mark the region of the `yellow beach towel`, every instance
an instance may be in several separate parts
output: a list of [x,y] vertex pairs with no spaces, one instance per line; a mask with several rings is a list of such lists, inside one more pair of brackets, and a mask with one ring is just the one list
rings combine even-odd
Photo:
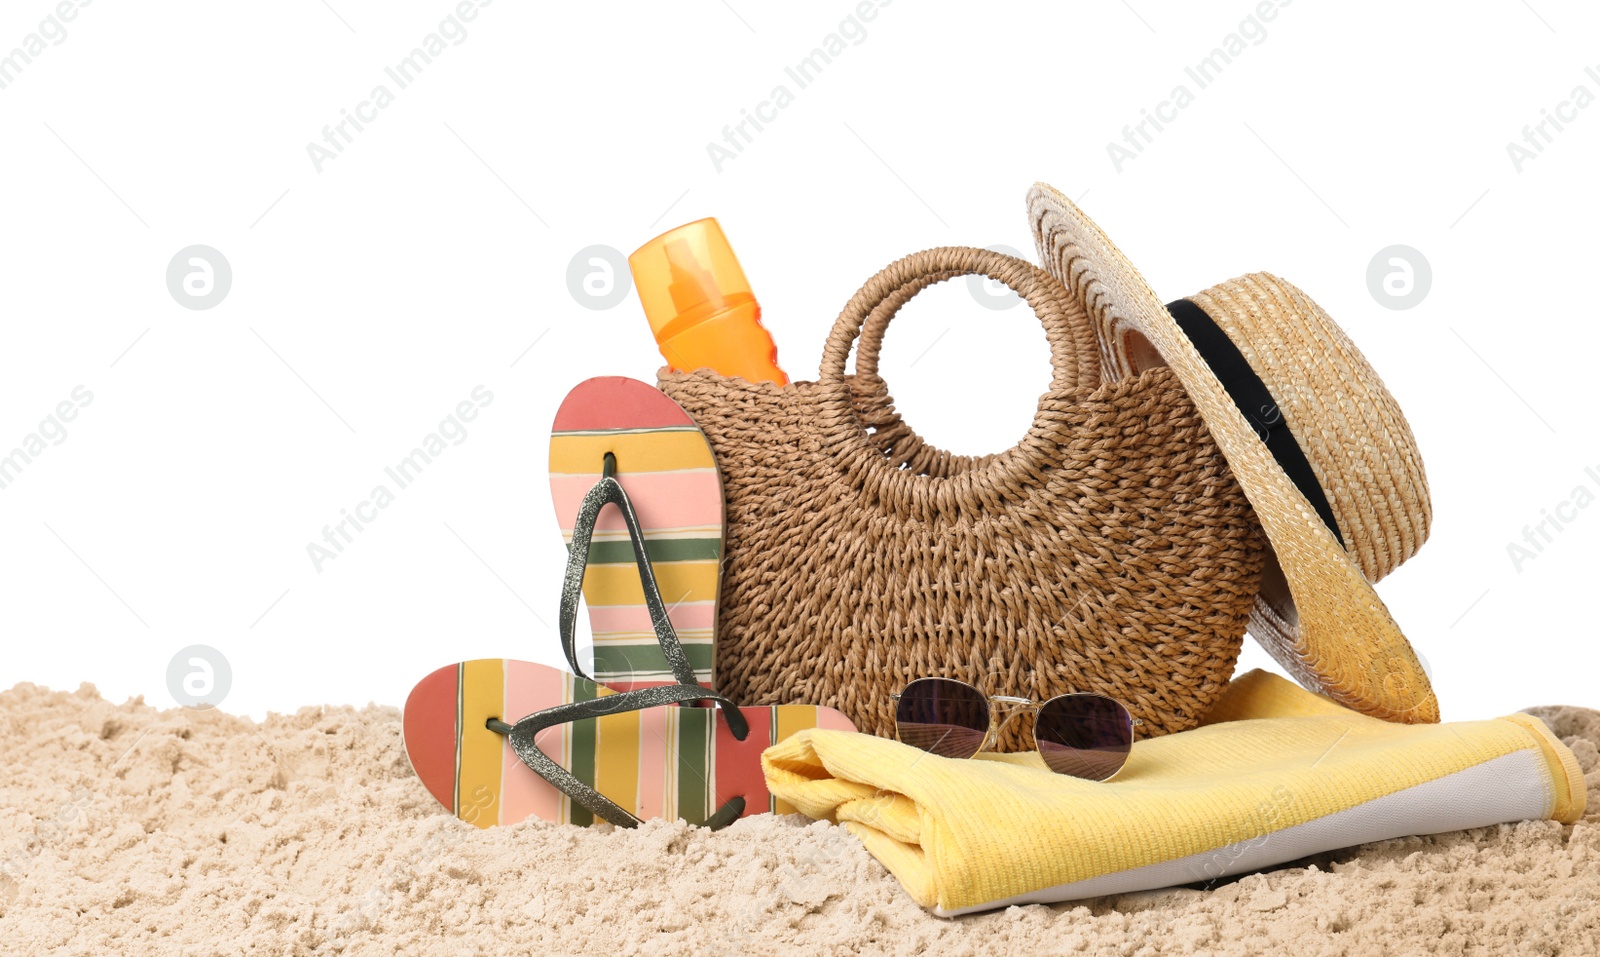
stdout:
[[888,739],[838,731],[804,731],[765,751],[763,762],[770,792],[811,817],[836,821],[855,833],[921,905],[944,917],[1015,904],[1056,902],[1209,880],[1359,843],[1530,819],[1574,822],[1584,813],[1585,785],[1574,755],[1537,719],[1522,713],[1492,720],[1430,725],[1396,725],[1356,713],[1266,672],[1254,671],[1235,679],[1200,728],[1136,743],[1124,768],[1110,783],[1089,782],[1048,772],[1036,753],[982,756],[978,761],[940,758]]

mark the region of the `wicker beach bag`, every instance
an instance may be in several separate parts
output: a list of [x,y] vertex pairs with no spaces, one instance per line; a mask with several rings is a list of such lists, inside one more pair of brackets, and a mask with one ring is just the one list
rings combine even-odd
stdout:
[[[1147,737],[1191,728],[1230,678],[1263,567],[1265,544],[1247,501],[1178,380],[1165,367],[1102,385],[1096,338],[1085,311],[1050,274],[1021,259],[977,248],[946,247],[909,255],[873,277],[847,303],[827,340],[818,380],[781,386],[699,372],[661,371],[658,385],[694,416],[716,451],[726,503],[726,537],[718,622],[715,687],[742,705],[806,701],[839,709],[866,732],[893,735],[893,693],[920,676],[944,676],[968,681],[989,692],[1044,699],[1074,690],[1105,693],[1127,704]],[[957,456],[928,445],[900,418],[877,367],[884,334],[902,304],[931,284],[972,273],[987,276],[1018,292],[1043,323],[1054,374],[1027,434],[1007,452],[977,457]],[[845,369],[855,344],[855,372]]]

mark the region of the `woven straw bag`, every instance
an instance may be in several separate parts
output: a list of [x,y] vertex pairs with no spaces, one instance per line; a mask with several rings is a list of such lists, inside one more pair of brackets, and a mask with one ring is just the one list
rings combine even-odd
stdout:
[[[699,372],[661,371],[658,385],[695,417],[716,451],[726,503],[726,538],[718,620],[716,688],[741,704],[808,702],[840,709],[865,732],[893,735],[893,693],[920,676],[946,676],[1038,701],[1069,691],[1094,691],[1118,698],[1153,736],[1191,728],[1231,675],[1263,567],[1264,543],[1247,501],[1178,380],[1165,368],[1101,385],[1098,344],[1086,313],[1048,273],[1022,260],[979,248],[947,247],[912,254],[875,275],[847,302],[827,341],[818,381],[779,386]],[[1053,378],[1026,436],[1008,452],[978,457],[957,456],[926,444],[900,417],[876,365],[888,323],[907,300],[931,284],[971,273],[998,280],[1022,296],[1041,321],[1050,344]],[[854,374],[845,368],[859,336]]]

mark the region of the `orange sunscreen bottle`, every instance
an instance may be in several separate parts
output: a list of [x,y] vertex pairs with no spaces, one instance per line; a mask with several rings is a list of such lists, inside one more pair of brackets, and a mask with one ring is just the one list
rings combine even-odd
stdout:
[[706,218],[675,228],[647,242],[628,258],[635,286],[662,355],[674,371],[693,371],[705,367],[720,375],[787,385],[788,377],[778,365],[774,340],[760,322],[760,307],[733,252],[715,218]]

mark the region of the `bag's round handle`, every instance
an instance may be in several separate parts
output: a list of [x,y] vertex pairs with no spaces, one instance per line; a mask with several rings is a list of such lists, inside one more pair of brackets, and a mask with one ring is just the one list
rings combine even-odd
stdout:
[[855,368],[858,377],[877,376],[879,359],[883,342],[889,323],[901,307],[923,289],[959,275],[950,271],[926,275],[898,289],[872,309],[865,321],[855,346],[856,362]]
[[1029,262],[1002,253],[971,247],[939,247],[911,254],[891,264],[867,281],[844,306],[826,342],[819,378],[821,382],[842,382],[850,353],[859,338],[856,371],[862,375],[875,375],[886,327],[901,307],[921,290],[942,281],[966,275],[982,275],[1002,283],[1024,299],[1044,326],[1051,353],[1053,391],[1091,390],[1100,384],[1100,359],[1095,333],[1088,317],[1053,276]]

